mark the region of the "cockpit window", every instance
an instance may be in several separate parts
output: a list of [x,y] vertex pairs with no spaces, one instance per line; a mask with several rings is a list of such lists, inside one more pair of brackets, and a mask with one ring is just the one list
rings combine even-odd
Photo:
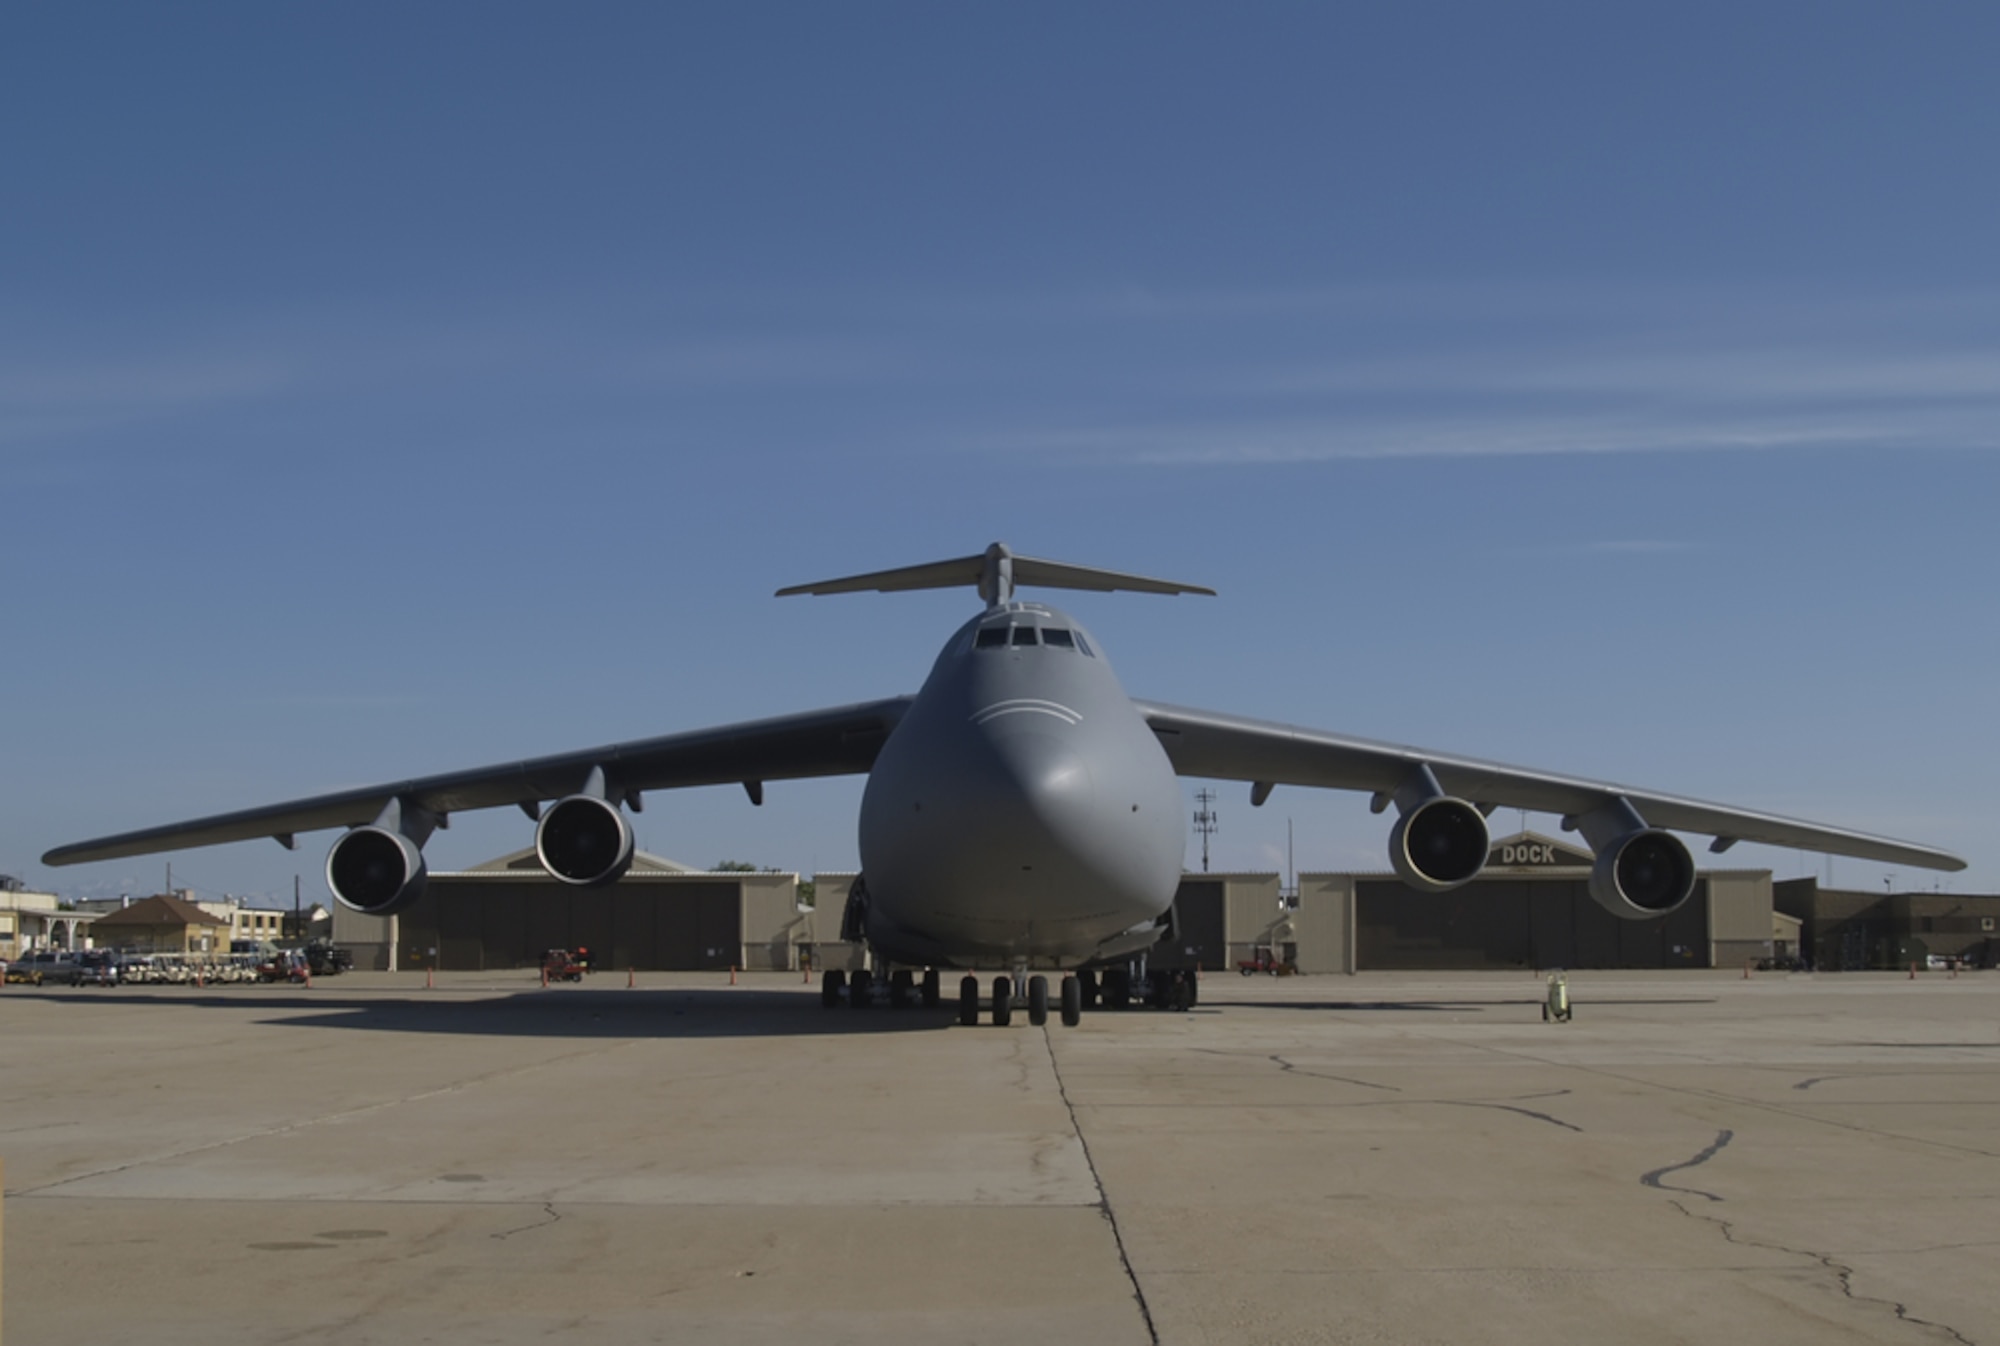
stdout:
[[1080,631],[1075,634],[1076,647],[1086,656],[1095,657],[1093,651]]
[[1012,627],[1013,633],[1011,643],[1015,646],[1022,646],[1033,645],[1037,643],[1036,628],[1024,625]]
[[979,629],[974,646],[979,649],[1002,647],[1006,646],[1009,628],[1002,626],[992,626]]
[[1066,628],[1048,627],[1043,629],[1042,635],[1043,643],[1048,646],[1074,649],[1074,643],[1072,632]]

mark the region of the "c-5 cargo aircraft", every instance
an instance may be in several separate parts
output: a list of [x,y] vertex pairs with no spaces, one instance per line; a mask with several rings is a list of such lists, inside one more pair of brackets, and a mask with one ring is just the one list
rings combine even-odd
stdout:
[[[1957,856],[1911,843],[1612,784],[1127,697],[1092,636],[1056,608],[1015,599],[1017,586],[1212,595],[1199,586],[1026,557],[997,542],[978,555],[781,589],[778,596],[976,586],[986,607],[949,638],[919,693],[331,794],[77,843],[48,852],[45,864],[64,865],[269,836],[292,848],[299,832],[346,827],[326,857],[327,884],[339,902],[362,913],[395,914],[419,900],[427,881],[422,846],[455,812],[514,804],[536,822],[535,852],[549,875],[584,888],[615,882],[633,861],[634,835],[625,815],[651,791],[738,782],[757,804],[768,781],[866,773],[858,830],[862,869],[844,913],[843,937],[866,940],[875,972],[824,973],[823,1002],[869,1005],[885,967],[889,1003],[908,1004],[920,976],[923,1002],[939,1003],[939,970],[1002,967],[987,1004],[1000,1024],[1024,1001],[1030,1022],[1045,1022],[1051,1006],[1045,969],[1060,970],[1060,1018],[1075,1025],[1087,998],[1121,1005],[1132,995],[1135,962],[1167,933],[1185,855],[1179,775],[1249,782],[1257,806],[1280,784],[1369,792],[1374,812],[1395,811],[1388,851],[1395,874],[1419,891],[1447,891],[1476,877],[1488,857],[1487,815],[1500,806],[1558,814],[1596,854],[1588,891],[1615,916],[1640,920],[1674,911],[1694,892],[1695,863],[1674,831],[1713,836],[1713,852],[1747,841],[1944,870],[1964,869]],[[977,976],[960,980],[959,1018],[975,1023],[983,1005]]]

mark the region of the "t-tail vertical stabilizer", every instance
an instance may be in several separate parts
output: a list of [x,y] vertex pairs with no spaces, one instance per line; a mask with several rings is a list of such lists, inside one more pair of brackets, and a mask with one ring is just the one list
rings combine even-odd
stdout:
[[1214,596],[1215,591],[1206,587],[1073,564],[1015,555],[1005,543],[994,542],[981,554],[778,589],[777,596],[903,591],[974,586],[990,607],[1011,601],[1015,587],[1025,585],[1106,592],[1127,591],[1174,595],[1186,593]]

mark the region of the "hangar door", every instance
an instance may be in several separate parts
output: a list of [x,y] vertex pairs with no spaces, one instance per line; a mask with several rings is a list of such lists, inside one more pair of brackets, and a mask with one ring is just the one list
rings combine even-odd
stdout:
[[477,970],[538,966],[545,950],[589,948],[599,969],[682,970],[725,969],[741,959],[741,889],[729,880],[666,883],[625,880],[604,889],[576,891],[549,880],[460,880],[439,876],[413,908],[400,917],[399,939],[404,967],[436,966],[439,970]]
[[1707,879],[1698,877],[1694,893],[1680,909],[1665,917],[1630,922],[1613,916],[1589,896],[1585,879],[1528,879],[1481,879],[1446,893],[1420,893],[1393,879],[1359,881],[1356,886],[1356,966],[1358,970],[1487,970],[1537,968],[1681,968],[1709,965]]
[[1173,902],[1179,937],[1162,939],[1148,954],[1149,965],[1162,968],[1200,967],[1211,971],[1228,966],[1228,949],[1226,929],[1226,886],[1225,881],[1197,878],[1182,879]]

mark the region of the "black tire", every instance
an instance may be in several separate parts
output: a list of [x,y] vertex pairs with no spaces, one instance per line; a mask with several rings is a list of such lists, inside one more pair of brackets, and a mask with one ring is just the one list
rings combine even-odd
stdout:
[[1238,968],[1242,976],[1247,977],[1251,976],[1254,972],[1254,968],[1248,965],[1243,965]]
[[1079,978],[1075,976],[1064,976],[1060,986],[1060,1009],[1061,1021],[1065,1027],[1077,1027],[1080,1022],[1082,1006],[1082,990]]
[[960,985],[958,1018],[960,1025],[970,1027],[977,1025],[979,1016],[979,982],[977,976],[967,975],[962,978]]
[[1131,980],[1129,970],[1115,968],[1107,970],[1103,975],[1102,996],[1104,1006],[1115,1011],[1129,1008],[1131,998]]
[[1001,976],[994,979],[992,1005],[992,1019],[995,1026],[1006,1027],[1011,1023],[1011,1004],[1012,986],[1009,977]]
[[834,969],[823,972],[821,993],[823,1008],[831,1009],[840,1004],[845,990],[846,976],[843,970]]
[[941,1002],[940,974],[936,968],[925,970],[921,984],[921,1003],[926,1008],[937,1008]]
[[868,969],[860,969],[855,971],[849,981],[849,1004],[851,1008],[859,1009],[871,1007],[872,999],[872,975]]
[[889,988],[889,1004],[892,1009],[903,1009],[909,1006],[913,992],[914,982],[913,973],[908,969],[898,968],[891,973]]
[[1100,998],[1099,981],[1097,973],[1091,970],[1086,970],[1077,974],[1084,1007],[1094,1008],[1099,1004]]
[[1047,1025],[1049,1009],[1049,990],[1047,978],[1041,975],[1036,975],[1029,978],[1027,995],[1029,1023],[1033,1026],[1039,1027]]

